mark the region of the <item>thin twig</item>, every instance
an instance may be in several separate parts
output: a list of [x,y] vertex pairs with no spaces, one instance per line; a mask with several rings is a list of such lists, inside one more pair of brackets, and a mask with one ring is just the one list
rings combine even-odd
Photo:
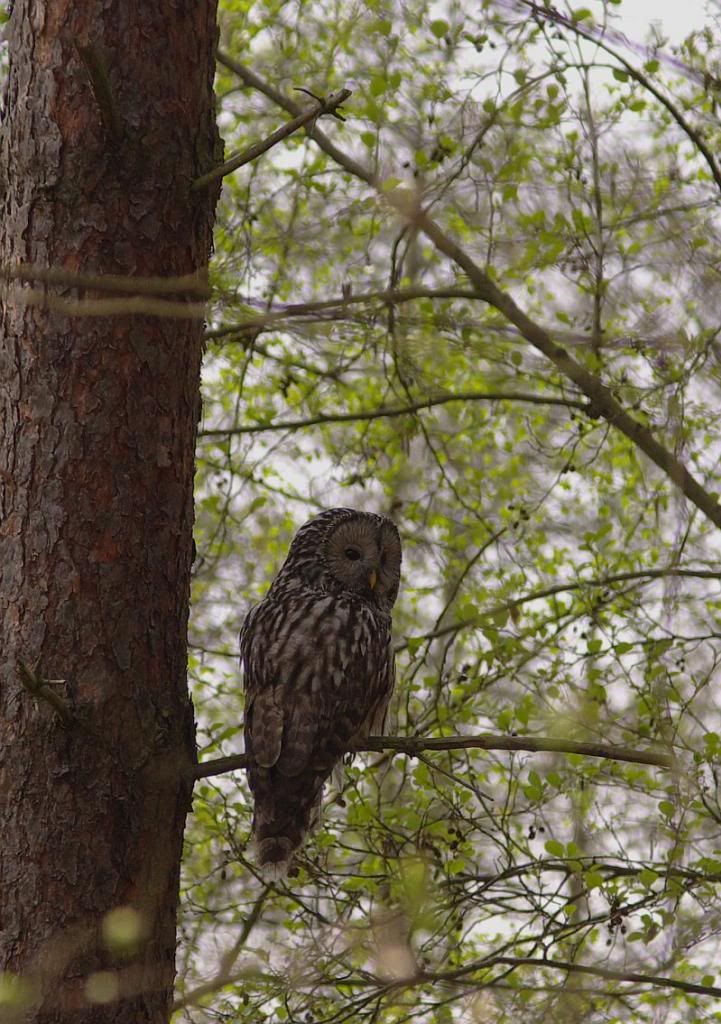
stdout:
[[668,112],[679,127],[702,155],[720,192],[721,190],[721,169],[717,163],[712,149],[704,140],[700,131],[696,130],[684,116],[681,110],[652,82],[650,78],[610,46],[599,32],[586,29],[580,22],[571,18],[549,5],[542,6],[531,0],[520,0],[521,6],[531,11],[535,17],[549,20],[570,30],[582,38],[592,42],[619,62],[628,76],[634,80],[653,96]]
[[588,412],[589,402],[526,393],[506,392],[463,392],[418,402],[405,406],[393,406],[370,411],[361,411],[354,413],[338,413],[311,417],[304,419],[255,424],[232,428],[205,429],[198,432],[198,437],[217,437],[299,429],[323,424],[366,421],[382,418],[391,418],[411,414],[418,411],[457,402],[468,402],[481,401],[498,402],[503,401],[572,408]]
[[[406,188],[386,189],[382,180],[365,166],[335,145],[317,126],[313,125],[307,131],[321,149],[347,171],[368,184],[404,219],[418,227],[435,246],[467,276],[474,288],[477,299],[493,307],[515,326],[526,340],[552,362],[562,375],[570,379],[590,399],[594,412],[622,433],[653,462],[657,465],[672,483],[716,526],[721,529],[721,506],[675,455],[658,441],[651,430],[624,408],[607,385],[600,378],[574,359],[548,332],[526,315],[510,296],[497,286],[490,276],[424,211],[415,192]],[[219,61],[234,71],[248,85],[260,91],[278,105],[290,112],[295,112],[297,108],[294,103],[250,69],[224,54],[219,54]],[[715,168],[711,157],[712,174]]]
[[[541,958],[524,957],[492,956],[485,960],[466,965],[458,969],[444,972],[435,972],[424,979],[437,982],[455,980],[479,970],[486,970],[496,965],[507,965],[514,968],[526,966],[591,975],[605,980],[638,983],[660,988],[670,988],[685,992],[720,997],[721,988],[636,972],[614,970],[585,964]],[[485,983],[492,987],[494,981],[490,979]]]
[[634,581],[647,582],[668,577],[709,579],[721,582],[721,572],[714,570],[668,568],[664,568],[622,572],[585,580],[571,581],[556,584],[530,592],[497,604],[472,617],[442,626],[423,634],[407,638],[397,643],[394,648],[396,653],[406,650],[412,642],[420,642],[430,639],[436,639],[461,630],[480,626],[486,623],[492,624],[502,616],[526,604],[564,593],[582,590],[603,589],[618,583]]
[[264,139],[247,148],[193,181],[191,185],[191,191],[197,191],[207,187],[211,183],[231,173],[238,168],[256,159],[271,148],[306,124],[326,114],[333,114],[341,104],[351,96],[351,90],[343,89],[321,100],[316,105],[298,115]]
[[214,993],[228,984],[248,976],[248,969],[233,973],[232,969],[239,955],[242,951],[253,929],[260,919],[264,905],[271,890],[271,886],[265,886],[251,908],[250,913],[246,916],[237,939],[226,953],[222,955],[218,971],[214,977],[196,987],[174,1002],[172,1009],[176,1011],[186,1006],[197,1005],[204,996]]
[[64,683],[64,680],[44,680],[37,667],[32,669],[23,661],[18,658],[17,669],[22,685],[32,696],[49,704],[66,727],[74,724],[74,717],[67,703],[51,688],[52,684]]
[[271,326],[275,323],[280,323],[289,318],[306,317],[323,312],[330,312],[355,305],[367,304],[375,302],[389,305],[408,302],[421,298],[457,298],[473,300],[476,296],[473,290],[459,287],[431,288],[415,286],[403,289],[395,289],[348,295],[333,299],[284,304],[281,308],[266,310],[234,324],[212,329],[205,332],[206,339],[213,340],[242,331],[254,330]]

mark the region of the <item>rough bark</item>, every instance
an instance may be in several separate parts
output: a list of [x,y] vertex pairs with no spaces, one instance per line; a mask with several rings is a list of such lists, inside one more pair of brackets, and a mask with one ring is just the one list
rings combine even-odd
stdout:
[[[6,285],[0,326],[0,969],[20,976],[17,1009],[23,1019],[46,1022],[160,1022],[168,1019],[174,970],[175,922],[183,826],[190,795],[181,774],[194,758],[193,717],[186,682],[186,635],[191,557],[193,456],[198,413],[201,321],[144,316],[70,317],[23,299],[20,284]],[[190,182],[219,158],[213,115],[212,75],[216,28],[214,0],[17,0],[9,26],[10,64],[0,141],[0,172],[5,179],[0,222],[0,261],[5,268],[21,262],[95,274],[170,276],[192,273],[207,266],[217,187],[191,194]],[[48,701],[32,696],[21,684],[20,663],[38,666],[70,709],[74,721],[65,724]],[[107,913],[121,906],[137,910],[142,934],[122,952],[107,937]],[[65,287],[49,291],[69,297],[99,294]]]

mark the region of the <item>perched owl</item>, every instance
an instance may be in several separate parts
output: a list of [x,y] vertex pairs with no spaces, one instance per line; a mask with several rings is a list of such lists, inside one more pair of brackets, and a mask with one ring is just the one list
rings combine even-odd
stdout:
[[343,754],[369,735],[381,732],[394,683],[394,666],[391,639],[391,612],[400,583],[401,546],[398,531],[389,518],[344,507],[325,511],[302,526],[294,538],[285,561],[263,601],[250,611],[239,635],[246,696],[244,729],[249,783],[254,797],[253,827],[257,860],[266,878],[277,879],[287,874],[291,859],[318,818],[324,784]]

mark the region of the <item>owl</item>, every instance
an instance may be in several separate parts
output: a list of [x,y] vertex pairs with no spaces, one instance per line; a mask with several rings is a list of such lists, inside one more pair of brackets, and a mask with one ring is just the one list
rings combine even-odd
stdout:
[[383,516],[346,508],[333,508],[322,513],[302,526],[294,537],[286,559],[262,602],[250,610],[241,629],[240,648],[245,690],[244,728],[248,778],[254,801],[253,830],[257,861],[265,878],[272,880],[285,877],[295,852],[318,821],[324,784],[343,755],[369,735],[382,732],[395,678],[391,634],[391,613],[400,584],[401,544],[395,524]]

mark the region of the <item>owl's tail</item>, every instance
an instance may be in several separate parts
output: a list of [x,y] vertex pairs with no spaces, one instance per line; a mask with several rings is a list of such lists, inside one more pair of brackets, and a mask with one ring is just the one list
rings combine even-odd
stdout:
[[303,844],[307,835],[317,827],[320,818],[321,796],[316,784],[304,797],[293,800],[291,806],[280,807],[277,795],[270,808],[256,798],[255,817],[253,828],[255,843],[255,860],[265,880],[278,881],[287,877],[294,855]]
[[295,844],[288,836],[263,838],[256,841],[256,860],[264,879],[269,882],[281,881],[287,877],[293,856],[300,844]]

